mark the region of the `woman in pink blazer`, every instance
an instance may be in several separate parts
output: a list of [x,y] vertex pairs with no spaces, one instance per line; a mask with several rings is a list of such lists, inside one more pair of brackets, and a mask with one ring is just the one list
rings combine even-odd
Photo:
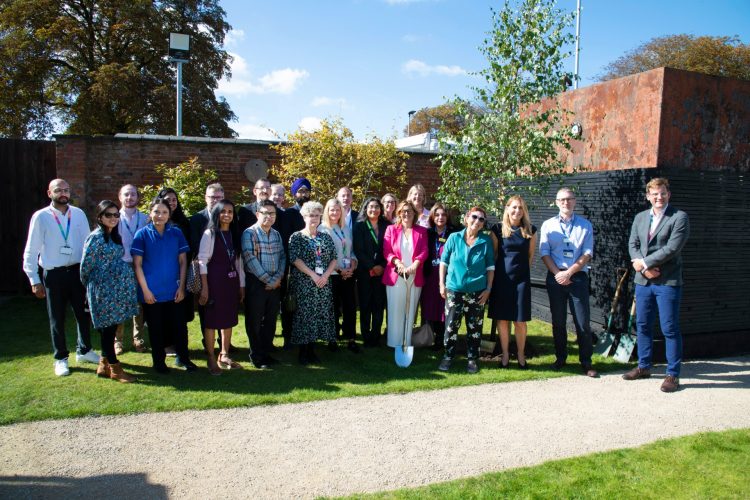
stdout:
[[[382,281],[386,286],[387,304],[387,345],[391,347],[403,346],[406,338],[406,345],[411,345],[412,328],[405,328],[405,324],[413,325],[424,277],[422,267],[428,257],[427,234],[426,229],[415,224],[417,214],[413,204],[408,201],[402,201],[396,210],[397,222],[387,228],[384,236],[383,253],[387,263]],[[414,279],[407,305],[407,284],[403,278],[404,274]]]

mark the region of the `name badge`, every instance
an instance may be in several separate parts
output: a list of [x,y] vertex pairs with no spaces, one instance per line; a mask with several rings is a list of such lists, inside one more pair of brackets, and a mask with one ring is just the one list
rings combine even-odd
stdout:
[[349,269],[351,265],[351,260],[350,258],[344,257],[342,260],[342,269]]
[[567,259],[573,258],[573,251],[571,250],[564,250],[563,253],[563,257]]
[[73,251],[71,247],[67,246],[64,246],[60,247],[60,253],[64,255],[72,255]]
[[324,268],[321,266],[316,266],[315,269],[315,273],[319,275],[322,275],[324,272]]
[[228,273],[228,277],[231,279],[237,277],[237,272],[235,271],[231,271]]
[[440,263],[440,259],[433,259],[432,262],[432,266],[434,267],[438,267]]

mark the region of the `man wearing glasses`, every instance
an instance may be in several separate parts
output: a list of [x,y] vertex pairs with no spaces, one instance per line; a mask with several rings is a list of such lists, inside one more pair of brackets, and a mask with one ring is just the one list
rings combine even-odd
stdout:
[[574,192],[569,188],[561,188],[556,194],[556,204],[559,209],[559,214],[543,223],[540,233],[540,255],[548,270],[546,282],[552,320],[556,359],[552,369],[559,370],[565,366],[567,357],[567,309],[569,304],[574,321],[579,347],[579,358],[583,373],[590,377],[598,377],[598,373],[592,367],[592,339],[590,327],[590,321],[588,263],[593,256],[594,239],[592,225],[587,219],[574,213],[576,198]]
[[[76,361],[98,364],[99,356],[93,351],[90,336],[89,317],[85,310],[85,291],[80,278],[80,266],[85,241],[90,232],[88,220],[81,209],[69,205],[70,195],[70,186],[64,179],[54,179],[49,184],[47,194],[51,201],[50,205],[34,213],[31,219],[27,240],[23,256],[23,269],[30,281],[34,295],[38,298],[46,298],[54,356],[54,373],[58,376],[69,376],[67,343],[64,330],[66,311],[69,302],[73,310],[78,329]],[[40,266],[43,273],[43,280],[39,274]]]
[[256,214],[258,221],[242,233],[242,249],[246,278],[245,311],[245,324],[251,351],[250,360],[256,368],[267,368],[279,362],[270,356],[280,304],[281,283],[285,271],[286,257],[280,233],[272,228],[277,215],[276,205],[270,200],[258,201]]

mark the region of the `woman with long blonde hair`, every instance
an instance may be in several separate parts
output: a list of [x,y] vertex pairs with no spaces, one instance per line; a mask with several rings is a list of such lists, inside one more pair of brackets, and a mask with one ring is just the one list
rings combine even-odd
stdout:
[[525,345],[527,330],[527,323],[531,318],[531,295],[530,268],[536,246],[536,227],[531,224],[527,206],[522,197],[516,195],[509,198],[506,203],[501,223],[491,226],[491,236],[496,257],[495,276],[489,302],[489,317],[496,320],[502,349],[501,368],[507,368],[509,364],[509,347],[510,323],[513,322],[516,339],[518,367],[526,370]]

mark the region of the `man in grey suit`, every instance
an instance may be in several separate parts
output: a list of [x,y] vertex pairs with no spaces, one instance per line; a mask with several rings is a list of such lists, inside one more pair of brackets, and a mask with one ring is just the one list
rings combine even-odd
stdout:
[[679,389],[679,378],[682,353],[682,340],[679,324],[679,311],[683,284],[681,251],[689,236],[689,220],[687,214],[669,205],[670,193],[668,180],[664,178],[654,178],[646,186],[647,198],[651,204],[651,209],[638,213],[634,219],[629,240],[629,252],[635,272],[636,320],[639,365],[622,376],[626,381],[650,377],[652,364],[653,324],[658,310],[661,329],[665,339],[667,365],[666,376],[661,386],[662,392],[673,392]]

